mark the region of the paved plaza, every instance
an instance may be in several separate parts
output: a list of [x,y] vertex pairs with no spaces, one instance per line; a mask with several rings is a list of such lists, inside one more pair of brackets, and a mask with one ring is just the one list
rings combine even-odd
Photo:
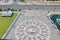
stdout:
[[[21,14],[14,25],[11,29],[9,33],[10,34],[6,34],[8,35],[4,38],[14,40],[21,40],[19,39],[24,40],[30,40],[28,39],[33,40],[41,40],[39,39],[44,40],[60,40],[60,36],[57,30],[50,21],[46,15],[49,13],[45,10],[22,10],[22,13],[18,12]],[[36,12],[38,14],[35,15],[31,15],[33,14],[31,13],[36,14],[32,12]],[[28,15],[26,14],[28,11]],[[40,38],[39,36],[40,34]],[[29,15],[29,13],[30,13],[30,14]],[[39,14],[40,14],[40,15],[39,16]],[[38,16],[37,17],[37,15],[38,15]],[[43,25],[42,26],[42,24],[43,24]]]

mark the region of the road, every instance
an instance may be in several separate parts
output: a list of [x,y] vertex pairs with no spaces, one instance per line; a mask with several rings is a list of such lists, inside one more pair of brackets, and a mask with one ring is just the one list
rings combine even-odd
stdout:
[[19,9],[17,10],[22,9],[41,9],[48,10],[52,10],[57,9],[55,10],[60,10],[60,5],[21,5],[17,4],[17,2],[18,1],[14,0],[13,4],[9,5],[0,5],[0,8],[4,9],[3,10],[8,8]]

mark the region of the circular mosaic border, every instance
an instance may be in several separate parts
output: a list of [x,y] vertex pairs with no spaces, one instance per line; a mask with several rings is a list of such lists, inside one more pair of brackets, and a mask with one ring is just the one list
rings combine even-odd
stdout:
[[48,26],[46,24],[39,20],[29,19],[30,20],[26,20],[21,23],[16,27],[15,34],[17,40],[49,40],[50,36],[50,30]]

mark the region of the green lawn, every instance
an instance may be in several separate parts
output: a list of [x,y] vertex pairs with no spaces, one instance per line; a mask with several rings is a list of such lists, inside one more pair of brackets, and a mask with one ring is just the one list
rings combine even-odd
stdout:
[[17,14],[13,14],[12,17],[1,17],[1,13],[0,16],[0,40],[4,34],[10,26],[11,24],[14,20],[16,18]]

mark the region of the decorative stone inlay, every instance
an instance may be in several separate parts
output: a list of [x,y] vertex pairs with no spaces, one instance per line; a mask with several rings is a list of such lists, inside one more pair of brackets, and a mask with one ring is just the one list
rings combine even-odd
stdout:
[[46,24],[39,20],[38,20],[31,19],[24,21],[17,26],[16,28],[15,35],[17,40],[49,40],[50,34],[50,29],[49,28]]

